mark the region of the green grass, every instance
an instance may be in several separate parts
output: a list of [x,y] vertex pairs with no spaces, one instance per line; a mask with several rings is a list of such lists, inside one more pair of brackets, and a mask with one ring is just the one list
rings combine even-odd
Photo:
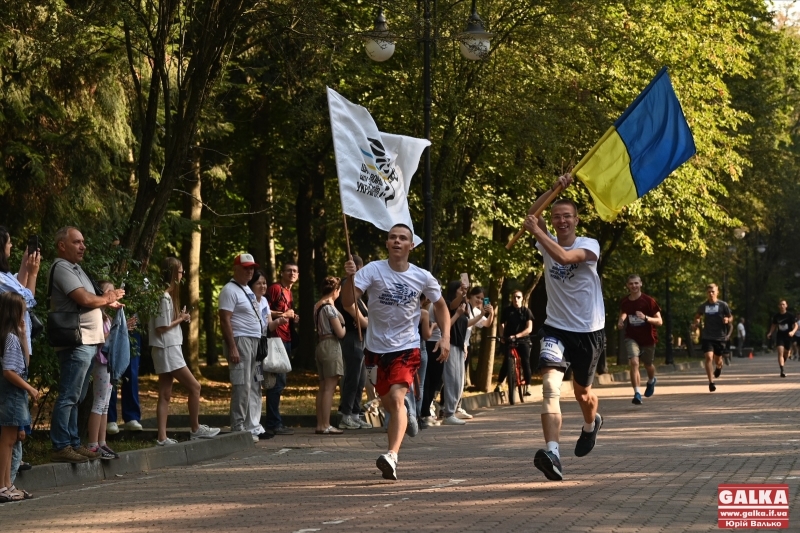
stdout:
[[[40,465],[50,462],[50,455],[52,448],[52,444],[49,439],[45,439],[28,437],[23,443],[23,460],[34,465]],[[109,443],[109,445],[114,451],[119,452],[143,449],[155,446],[155,441],[138,440],[134,439],[130,440],[119,439]]]

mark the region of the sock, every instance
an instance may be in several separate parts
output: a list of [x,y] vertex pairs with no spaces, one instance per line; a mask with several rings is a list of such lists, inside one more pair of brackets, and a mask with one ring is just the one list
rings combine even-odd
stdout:
[[398,454],[392,451],[388,451],[388,456],[389,454],[396,463],[398,462]]
[[87,447],[88,447],[88,449],[92,451],[96,451],[98,447],[98,443],[96,442],[92,443],[89,443]]
[[780,372],[783,373],[784,373],[784,366],[780,366]]
[[639,393],[639,387],[634,387],[634,389],[635,393]]
[[652,384],[654,380],[654,377],[653,379],[649,379],[647,382],[648,385]]
[[584,431],[588,433],[594,432],[593,431],[595,427],[595,423],[594,421],[590,423],[584,423],[583,427],[583,431]]
[[98,443],[100,447],[102,447],[106,446],[107,442],[105,441],[99,441]]
[[558,442],[554,441],[549,441],[546,443],[547,451],[553,453],[558,457],[560,458],[559,451],[559,447]]

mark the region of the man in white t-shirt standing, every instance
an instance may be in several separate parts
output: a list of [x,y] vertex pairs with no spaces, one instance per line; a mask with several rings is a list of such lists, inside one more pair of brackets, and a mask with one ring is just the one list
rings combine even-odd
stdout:
[[408,416],[416,417],[406,404],[405,398],[420,364],[419,336],[418,327],[420,319],[420,292],[433,302],[434,314],[442,332],[439,361],[446,361],[449,355],[450,343],[450,316],[438,283],[431,273],[408,262],[409,254],[413,246],[413,233],[407,225],[397,224],[390,229],[387,240],[388,260],[374,261],[359,270],[351,259],[344,264],[347,275],[353,277],[355,290],[343,290],[341,294],[343,307],[348,308],[365,293],[368,293],[370,315],[365,338],[365,362],[370,380],[390,417],[388,432],[388,451],[377,459],[376,464],[385,479],[397,480],[396,468],[400,446],[408,425]]
[[[233,277],[223,288],[218,297],[219,317],[223,340],[223,353],[228,360],[231,385],[230,422],[231,431],[247,431],[252,434],[254,442],[258,442],[260,436],[266,431],[261,424],[254,425],[251,420],[260,418],[262,399],[260,380],[264,379],[258,371],[257,350],[262,331],[263,319],[254,294],[247,284],[257,266],[251,254],[239,254],[233,261]],[[250,412],[251,406],[257,406],[259,417],[252,417]]]
[[[598,431],[602,426],[602,418],[598,413],[598,398],[591,389],[598,360],[605,346],[604,322],[605,314],[600,281],[596,268],[600,255],[600,244],[594,239],[575,236],[578,220],[577,207],[571,199],[558,199],[551,208],[551,219],[556,235],[549,234],[544,218],[535,217],[534,213],[547,198],[547,192],[537,199],[523,225],[537,239],[536,247],[542,253],[544,261],[544,274],[548,299],[545,322],[540,332],[541,346],[538,366],[543,382],[543,409],[541,417],[546,449],[537,450],[533,464],[551,480],[563,480],[563,471],[560,460],[559,442],[562,419],[560,404],[560,389],[566,369],[572,367],[574,395],[580,406],[585,422],[575,448],[575,455],[582,458],[593,449]],[[553,187],[561,185],[564,190],[572,183],[572,177],[568,174],[558,178]]]

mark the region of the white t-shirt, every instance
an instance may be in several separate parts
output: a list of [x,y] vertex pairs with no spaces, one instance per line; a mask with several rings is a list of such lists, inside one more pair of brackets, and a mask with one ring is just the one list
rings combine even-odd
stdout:
[[375,353],[387,353],[419,347],[420,296],[421,292],[434,303],[442,297],[438,281],[427,271],[411,264],[405,272],[396,272],[390,268],[387,260],[372,261],[355,274],[355,286],[363,292],[368,294],[369,306],[369,319],[365,341],[366,348]]
[[159,333],[157,328],[170,326],[175,317],[173,302],[170,295],[165,292],[162,296],[159,302],[159,309],[156,315],[150,318],[149,323],[149,345],[152,347],[165,348],[173,346],[181,346],[183,342],[182,330],[179,324],[169,328],[163,333]]
[[[538,241],[535,245],[543,255],[545,270],[545,280],[548,299],[545,324],[562,330],[581,333],[598,331],[605,327],[605,313],[600,280],[596,270],[597,260],[568,265],[562,265],[553,260]],[[600,247],[597,240],[584,237],[577,237],[571,248],[565,246],[564,250],[584,249],[593,252],[599,261]],[[557,242],[556,236],[549,235],[551,239]]]
[[269,304],[265,294],[258,303],[261,312],[262,318],[262,322],[263,326],[262,335],[268,335],[268,331],[269,323],[271,319],[271,314]]
[[[469,344],[473,328],[483,328],[487,321],[487,319],[485,316],[472,326],[468,327],[466,332],[464,348],[466,352],[469,348]],[[477,316],[482,314],[482,311],[476,307],[472,307],[470,314],[470,320]]]
[[[737,326],[737,333],[739,338],[744,339],[746,338],[746,332],[744,324],[740,322]],[[798,321],[798,324],[800,324],[800,321]]]
[[[262,334],[262,324],[263,320],[260,315],[260,307],[256,301],[256,296],[247,285],[240,285],[232,280],[224,286],[219,295],[219,309],[232,312],[231,323],[234,338],[239,337],[249,337],[260,338]],[[259,308],[259,313],[256,312],[255,308]]]

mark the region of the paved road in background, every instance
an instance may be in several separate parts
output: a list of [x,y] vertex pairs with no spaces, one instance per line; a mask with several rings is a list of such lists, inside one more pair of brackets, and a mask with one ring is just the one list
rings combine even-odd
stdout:
[[331,533],[361,531],[555,532],[559,531],[637,533],[717,530],[717,485],[721,483],[787,483],[790,488],[791,530],[800,532],[800,362],[787,363],[787,379],[780,379],[774,356],[761,356],[754,359],[735,359],[718,380],[717,392],[709,394],[702,370],[660,376],[656,394],[639,406],[631,405],[632,389],[623,385],[597,388],[605,421],[593,453],[581,459],[572,454],[581,421],[575,399],[564,402],[564,425],[562,441],[563,482],[548,482],[532,464],[534,452],[543,445],[538,405],[529,404],[480,410],[467,426],[434,427],[403,443],[396,483],[383,480],[374,464],[378,455],[385,450],[385,434],[378,430],[349,431],[343,436],[318,436],[310,429],[259,443],[254,452],[191,467],[165,469],[95,485],[38,492],[34,500],[0,506],[0,521],[22,531],[258,531]]

